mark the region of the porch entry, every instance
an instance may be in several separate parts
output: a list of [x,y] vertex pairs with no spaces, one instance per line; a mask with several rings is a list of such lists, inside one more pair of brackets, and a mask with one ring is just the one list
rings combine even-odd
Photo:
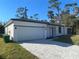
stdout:
[[73,29],[69,28],[68,27],[67,32],[69,35],[72,34],[72,30]]

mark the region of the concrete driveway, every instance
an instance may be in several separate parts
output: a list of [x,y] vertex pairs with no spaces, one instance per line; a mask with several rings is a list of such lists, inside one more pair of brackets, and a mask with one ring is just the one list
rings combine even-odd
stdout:
[[79,59],[79,46],[67,44],[66,43],[62,43],[53,41],[43,40],[30,40],[32,41],[27,41],[22,43],[22,41],[20,44],[21,46],[29,51],[33,54],[35,55],[40,59]]

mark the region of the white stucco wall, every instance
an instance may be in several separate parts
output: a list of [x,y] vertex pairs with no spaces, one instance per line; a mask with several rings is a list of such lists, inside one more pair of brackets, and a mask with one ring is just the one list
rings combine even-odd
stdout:
[[13,38],[14,40],[14,23],[10,24],[9,26],[5,27],[5,34],[11,35],[10,36],[11,41]]
[[21,41],[28,40],[41,39],[46,39],[47,37],[47,25],[46,24],[36,23],[30,22],[26,22],[14,21],[14,22],[16,29],[14,29],[14,33],[15,35],[14,36],[16,41]]
[[48,25],[47,26],[47,38],[53,37],[53,32],[52,27],[54,26]]
[[53,26],[53,37],[57,36],[56,35],[56,26]]
[[67,35],[67,29],[68,27],[61,26],[61,33],[59,33],[59,26],[50,25],[39,23],[28,22],[16,21],[12,21],[14,22],[5,28],[5,33],[9,35],[10,35],[10,39],[12,39],[13,37],[14,41],[23,41],[28,40],[41,39],[45,39],[51,37],[59,36],[63,35]]
[[68,28],[70,27],[60,26],[61,28],[61,33],[59,33],[59,26],[50,25],[52,26],[48,25],[47,29],[48,33],[47,31],[47,37],[54,37],[63,35],[67,35],[68,33],[67,32],[67,28]]
[[54,28],[54,36],[60,36],[65,34],[65,30],[64,32],[65,27],[61,26],[61,33],[59,33],[59,26],[54,26],[55,30]]
[[67,34],[67,28],[69,27],[65,27],[64,31],[65,33],[66,36]]
[[18,21],[14,21],[14,24],[17,25],[28,26],[38,26],[43,27],[47,27],[47,25],[46,24],[38,23],[30,22]]

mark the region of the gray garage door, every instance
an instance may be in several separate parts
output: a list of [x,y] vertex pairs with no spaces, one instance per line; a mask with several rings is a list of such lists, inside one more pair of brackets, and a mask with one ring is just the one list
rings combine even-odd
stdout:
[[30,40],[41,39],[45,39],[46,37],[46,32],[45,28],[37,27],[17,27],[17,29],[15,29],[16,35],[17,40],[20,41]]

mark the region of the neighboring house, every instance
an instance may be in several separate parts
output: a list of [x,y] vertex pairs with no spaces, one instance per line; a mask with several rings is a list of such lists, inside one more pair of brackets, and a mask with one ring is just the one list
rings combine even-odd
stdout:
[[5,26],[5,34],[6,34],[10,35],[10,39],[16,41],[20,41],[31,40],[40,39],[44,39],[52,37],[54,37],[58,36],[71,34],[71,27],[66,27],[63,25],[51,24],[48,22],[34,20],[26,19],[25,20],[21,19],[12,19],[8,21]]

